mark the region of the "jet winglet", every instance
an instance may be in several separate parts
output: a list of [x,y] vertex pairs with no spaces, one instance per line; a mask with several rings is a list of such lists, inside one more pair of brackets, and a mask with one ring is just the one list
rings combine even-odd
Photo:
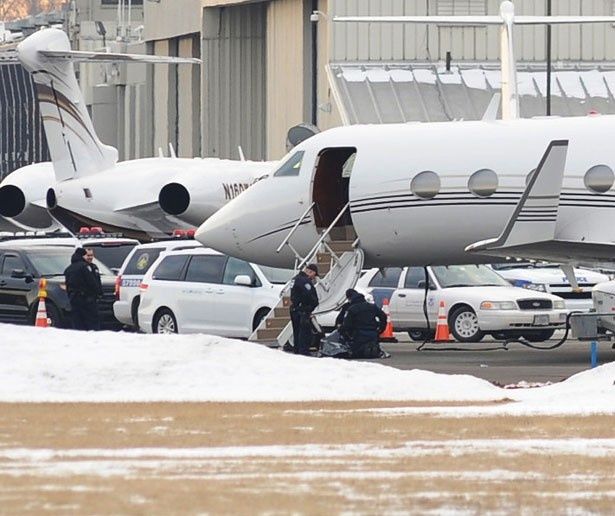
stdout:
[[506,249],[525,245],[554,240],[561,192],[568,147],[568,140],[557,140],[550,143],[535,172],[531,177],[523,194],[504,230],[499,237],[474,243],[465,248],[466,252],[475,252],[498,251],[492,254],[502,255]]

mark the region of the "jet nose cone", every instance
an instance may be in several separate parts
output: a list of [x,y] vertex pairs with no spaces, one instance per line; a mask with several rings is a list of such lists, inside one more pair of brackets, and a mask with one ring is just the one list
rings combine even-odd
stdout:
[[229,215],[224,207],[206,220],[198,229],[195,234],[195,239],[206,247],[210,247],[226,254],[232,255],[236,255],[240,249],[236,233],[233,222],[234,218]]

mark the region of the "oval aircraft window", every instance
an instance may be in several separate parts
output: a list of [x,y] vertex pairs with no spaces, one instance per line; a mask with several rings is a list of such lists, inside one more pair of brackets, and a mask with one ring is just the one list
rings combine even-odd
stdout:
[[439,176],[434,171],[423,171],[414,177],[411,182],[411,190],[414,195],[426,199],[430,199],[436,196],[440,190],[441,184]]
[[497,190],[498,184],[498,178],[496,173],[490,169],[480,169],[472,174],[468,181],[468,188],[470,192],[479,197],[489,197]]
[[591,167],[586,173],[584,177],[584,183],[587,189],[595,193],[605,193],[612,187],[615,181],[615,175],[612,169],[606,165],[601,164]]

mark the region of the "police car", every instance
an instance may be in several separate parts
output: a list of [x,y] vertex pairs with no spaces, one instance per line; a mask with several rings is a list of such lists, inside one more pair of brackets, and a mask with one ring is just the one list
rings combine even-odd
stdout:
[[202,247],[200,243],[194,240],[180,239],[159,241],[140,245],[133,248],[122,264],[115,282],[115,302],[113,306],[115,317],[123,324],[138,330],[138,309],[140,301],[139,289],[142,279],[152,265],[163,252]]
[[610,280],[607,275],[587,269],[575,268],[574,273],[579,286],[579,290],[574,290],[560,267],[556,264],[544,263],[514,262],[490,265],[494,270],[514,286],[520,287],[531,291],[551,293],[565,299],[567,310],[588,310],[592,308],[592,290],[595,285]]
[[[379,307],[386,297],[389,302],[391,318],[396,331],[407,331],[413,340],[421,340],[432,335],[436,324],[440,302],[444,301],[449,328],[455,339],[461,342],[478,342],[488,333],[497,338],[508,338],[523,337],[531,341],[541,341],[550,338],[555,330],[564,326],[567,313],[564,300],[551,294],[514,287],[491,269],[483,265],[427,266],[427,276],[423,267],[372,269],[359,280],[357,286],[370,291]],[[429,330],[424,312],[429,316]]]
[[105,264],[112,272],[117,273],[128,254],[139,244],[138,240],[127,238],[118,233],[106,233],[99,227],[82,227],[76,235],[66,232],[28,232],[6,233],[0,234],[0,247],[17,246],[24,248],[30,246],[61,246],[74,248],[81,247],[93,249],[96,259]]

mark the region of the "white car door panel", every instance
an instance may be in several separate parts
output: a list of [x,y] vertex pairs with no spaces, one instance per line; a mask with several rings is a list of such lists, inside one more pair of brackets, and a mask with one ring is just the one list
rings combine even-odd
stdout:
[[[221,289],[224,293],[217,299],[219,323],[225,334],[238,337],[248,337],[252,329],[252,324],[254,300],[261,285],[253,268],[245,261],[229,257],[224,272]],[[240,275],[246,275],[253,279],[253,287],[234,284],[235,278]]]

